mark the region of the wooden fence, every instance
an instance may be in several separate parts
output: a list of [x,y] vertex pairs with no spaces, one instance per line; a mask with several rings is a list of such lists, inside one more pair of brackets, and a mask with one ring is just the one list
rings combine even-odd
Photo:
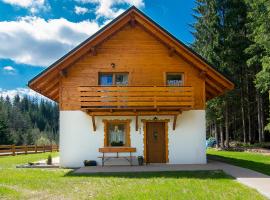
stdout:
[[41,153],[48,152],[59,151],[59,146],[57,145],[24,145],[20,146],[10,145],[0,145],[0,156],[7,156],[11,155],[13,156],[21,154],[28,154]]

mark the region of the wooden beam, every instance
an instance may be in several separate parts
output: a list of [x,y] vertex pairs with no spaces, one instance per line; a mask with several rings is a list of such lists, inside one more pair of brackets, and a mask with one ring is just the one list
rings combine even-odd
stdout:
[[204,80],[206,79],[206,76],[207,72],[203,70],[204,71],[202,71],[199,73],[199,77]]
[[92,114],[92,120],[93,130],[95,133],[96,129],[95,116],[95,115]]
[[58,79],[58,75],[57,73],[53,73],[53,74],[46,76],[46,78],[44,78],[40,81],[35,81],[35,83],[33,83],[30,85],[28,85],[32,88],[38,88],[43,89],[41,88],[46,87],[47,83],[49,83],[54,80],[57,79]]
[[206,89],[206,92],[210,92],[208,93],[212,94],[212,96],[217,96],[219,92],[220,91],[218,91],[214,88],[211,86],[206,84],[205,88],[206,87],[205,91]]
[[57,79],[51,83],[50,82],[50,86],[49,84],[45,89],[41,90],[41,93],[47,94],[51,92],[50,91],[54,89],[59,86],[59,80]]
[[132,14],[130,16],[130,21],[129,22],[131,27],[134,28],[136,24],[135,16]]
[[138,131],[138,115],[136,115],[136,123],[135,121],[136,125],[136,131]]
[[97,51],[95,45],[93,48],[92,46],[90,50],[92,55],[95,56],[97,55]]
[[182,112],[176,111],[168,111],[160,112],[158,113],[154,111],[152,112],[136,112],[138,113],[130,112],[120,111],[116,111],[112,113],[108,111],[106,112],[105,110],[104,112],[100,111],[87,111],[87,114],[93,116],[91,115],[98,116],[145,116],[160,115],[158,116],[166,115],[170,115],[172,116],[180,114]]
[[174,115],[173,125],[173,129],[174,131],[176,127],[177,117],[178,115]]
[[59,73],[61,77],[65,77],[66,79],[67,75],[67,70],[65,69],[63,69],[59,71]]
[[223,91],[223,89],[221,88],[211,80],[208,78],[205,79],[205,80],[207,84],[214,88],[219,92],[222,93]]
[[175,53],[176,51],[174,47],[170,47],[169,52],[169,57],[172,57]]

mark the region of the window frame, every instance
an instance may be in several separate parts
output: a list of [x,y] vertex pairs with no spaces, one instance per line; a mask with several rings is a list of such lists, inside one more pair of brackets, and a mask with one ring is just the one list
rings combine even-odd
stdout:
[[[98,85],[100,86],[104,86],[100,84],[100,79],[101,75],[112,75],[112,86],[122,86],[120,85],[116,85],[116,75],[119,75],[124,74],[128,76],[127,81],[128,79],[127,85],[129,85],[129,72],[99,72],[98,75]],[[108,86],[110,85],[105,85]]]
[[[130,124],[131,120],[130,119],[124,120],[112,119],[114,120],[105,120],[105,119],[103,120],[104,126],[104,147],[130,147],[131,143],[130,138]],[[126,129],[125,138],[126,140],[124,145],[122,146],[112,146],[109,144],[108,143],[109,134],[108,130],[109,124],[125,124],[125,131]]]
[[166,84],[168,83],[168,75],[181,75],[182,79],[182,84],[178,86],[181,86],[179,87],[184,86],[185,82],[185,77],[183,72],[166,72],[165,75],[165,85],[168,86],[172,86],[172,87],[176,85],[170,85]]

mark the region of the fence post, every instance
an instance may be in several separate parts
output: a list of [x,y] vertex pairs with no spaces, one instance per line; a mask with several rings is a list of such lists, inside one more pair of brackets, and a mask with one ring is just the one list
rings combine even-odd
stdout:
[[45,154],[45,145],[43,145],[43,151]]
[[51,152],[53,152],[53,144],[51,144]]
[[37,153],[37,144],[35,144],[35,153]]
[[12,147],[11,151],[12,149],[12,155],[15,156],[15,144],[13,144]]
[[25,145],[25,154],[27,154],[27,149],[28,151],[27,145]]

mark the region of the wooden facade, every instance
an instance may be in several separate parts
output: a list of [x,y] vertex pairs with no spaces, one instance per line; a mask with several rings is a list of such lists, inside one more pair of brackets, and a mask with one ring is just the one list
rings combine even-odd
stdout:
[[[177,114],[184,110],[200,110],[204,109],[206,100],[222,94],[234,87],[233,83],[219,73],[215,70],[201,58],[148,18],[136,8],[133,7],[127,11],[77,48],[61,59],[43,73],[29,82],[29,87],[59,103],[60,110],[83,110],[92,115],[125,115],[124,110],[127,115],[150,114]],[[104,87],[99,85],[99,73],[124,73],[128,74],[128,86],[109,86]],[[180,87],[170,87],[166,85],[166,73],[181,73],[183,76],[183,85]]]

